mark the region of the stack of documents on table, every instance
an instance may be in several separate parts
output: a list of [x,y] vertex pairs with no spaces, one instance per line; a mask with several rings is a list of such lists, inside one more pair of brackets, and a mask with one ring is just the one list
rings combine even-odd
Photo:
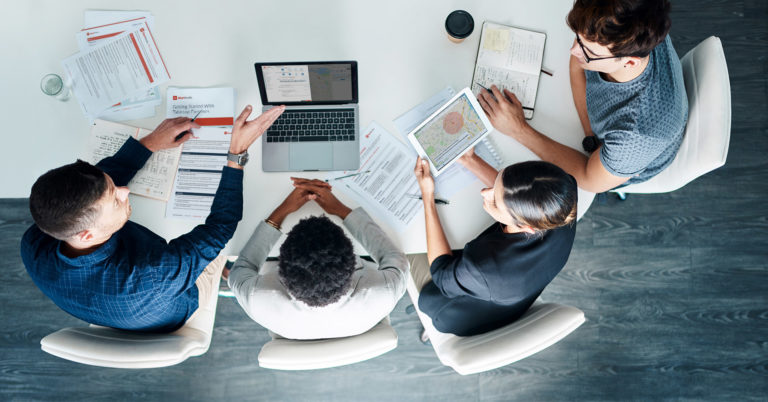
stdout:
[[[407,136],[415,128],[452,98],[456,93],[452,87],[447,87],[397,118],[393,122],[405,141],[408,142]],[[455,163],[435,179],[436,192],[440,198],[450,197],[468,185],[479,179],[459,163]],[[475,153],[497,170],[501,168],[502,162],[501,158],[489,139],[485,138],[475,146]],[[412,150],[414,163],[417,156],[416,152]]]
[[[128,184],[131,193],[142,196],[167,202],[171,193],[181,153],[181,147],[155,151],[149,159]],[[117,152],[129,137],[139,140],[152,132],[149,130],[103,120],[96,120],[91,132],[91,137],[88,150],[82,159],[94,164],[107,157],[112,156]]]
[[200,220],[207,218],[221,177],[223,167],[226,165],[234,117],[235,92],[233,88],[182,88],[168,87],[167,92],[167,118],[184,117],[192,118],[200,112],[195,121],[201,128],[193,130],[194,137],[183,144],[173,191],[166,208],[166,217]]
[[156,106],[163,103],[157,86],[171,79],[153,36],[154,18],[149,12],[135,11],[97,11],[89,10],[84,13],[85,26],[76,36],[80,52],[67,58],[62,62],[68,81],[85,115],[92,121],[98,118],[114,121],[132,120],[154,116]]
[[[331,172],[327,177],[334,187],[350,195],[362,206],[373,215],[380,219],[399,232],[405,231],[415,215],[423,208],[423,202],[417,198],[421,193],[413,172],[417,155],[414,150],[399,141],[376,122],[372,123],[360,133],[360,166],[357,171]],[[367,171],[371,171],[336,181],[332,178]]]

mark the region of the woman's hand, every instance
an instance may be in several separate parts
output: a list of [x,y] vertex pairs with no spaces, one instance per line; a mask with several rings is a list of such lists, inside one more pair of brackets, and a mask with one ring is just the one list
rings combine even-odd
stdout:
[[428,162],[420,157],[418,157],[414,170],[414,174],[421,190],[423,200],[434,199],[435,186],[433,177],[431,175]]

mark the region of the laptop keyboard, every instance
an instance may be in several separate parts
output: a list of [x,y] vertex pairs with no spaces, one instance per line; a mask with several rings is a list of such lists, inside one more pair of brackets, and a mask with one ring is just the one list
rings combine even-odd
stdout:
[[313,109],[311,110],[285,110],[281,115],[266,132],[266,142],[298,142],[321,141],[355,141],[354,109]]

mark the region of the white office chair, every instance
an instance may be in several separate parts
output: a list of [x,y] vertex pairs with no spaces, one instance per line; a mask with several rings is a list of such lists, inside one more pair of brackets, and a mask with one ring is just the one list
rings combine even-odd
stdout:
[[342,338],[315,340],[296,340],[286,339],[270,332],[273,339],[263,346],[258,356],[259,365],[264,368],[283,370],[308,370],[328,368],[351,364],[367,360],[383,354],[396,348],[398,340],[397,334],[391,326],[387,317],[363,334]]
[[413,280],[409,277],[407,289],[420,320],[440,361],[462,375],[474,374],[502,367],[530,356],[558,342],[585,322],[584,312],[576,308],[552,303],[534,305],[518,320],[504,327],[483,334],[465,337],[439,332],[432,324],[431,318],[418,309],[418,297],[419,293]]
[[210,345],[213,329],[218,298],[218,290],[221,273],[220,269],[211,279],[212,290],[206,303],[200,307],[181,328],[171,333],[163,334],[140,333],[93,325],[86,327],[64,328],[41,339],[41,350],[58,357],[75,362],[96,366],[133,369],[163,367],[178,364],[192,356],[198,356],[206,353]]
[[727,66],[721,42],[717,37],[712,36],[703,41],[684,56],[681,60],[685,86],[689,104],[689,113],[687,125],[681,146],[673,162],[662,172],[645,182],[624,187],[614,190],[622,199],[624,193],[662,193],[677,190],[696,178],[725,164],[729,146],[731,119],[731,108],[730,87]]

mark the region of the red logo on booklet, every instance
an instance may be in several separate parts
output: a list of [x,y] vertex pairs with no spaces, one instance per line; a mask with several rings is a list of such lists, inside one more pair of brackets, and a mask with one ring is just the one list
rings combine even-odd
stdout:
[[173,100],[177,100],[177,96],[173,96]]

